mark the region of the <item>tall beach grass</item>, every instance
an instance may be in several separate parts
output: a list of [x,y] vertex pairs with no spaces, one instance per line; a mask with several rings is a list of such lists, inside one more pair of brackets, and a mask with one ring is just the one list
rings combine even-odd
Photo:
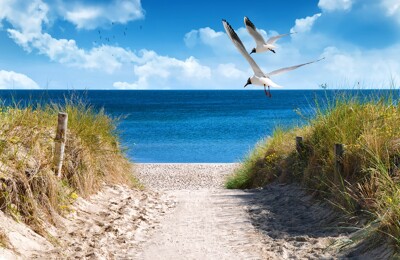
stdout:
[[[43,227],[44,222],[54,223],[56,214],[64,214],[70,211],[72,202],[79,196],[85,197],[98,191],[104,183],[120,183],[130,185],[135,185],[135,181],[132,176],[131,164],[126,158],[121,148],[116,129],[116,120],[111,118],[102,110],[96,111],[92,107],[74,98],[59,104],[34,104],[21,106],[17,104],[0,106],[0,210],[10,215],[15,219],[26,223],[32,227],[35,231],[43,235],[47,235]],[[57,123],[57,114],[61,111],[68,113],[68,127],[64,161],[62,171],[63,175],[61,179],[57,178],[52,168],[55,132]]]
[[[379,233],[387,235],[400,246],[400,111],[397,91],[393,90],[384,94],[378,92],[374,95],[366,97],[361,95],[338,95],[334,98],[323,101],[316,101],[314,108],[314,116],[310,118],[304,126],[293,128],[288,130],[276,129],[271,137],[257,144],[254,150],[245,160],[242,166],[226,183],[227,188],[247,188],[263,186],[275,180],[300,182],[313,192],[328,200],[351,216],[359,216],[368,217],[370,221],[379,222],[379,228],[373,230]],[[345,151],[343,159],[344,168],[342,174],[336,174],[334,168],[334,143],[344,143]],[[295,141],[295,136],[302,136],[304,141],[303,148],[300,154],[296,152]]]

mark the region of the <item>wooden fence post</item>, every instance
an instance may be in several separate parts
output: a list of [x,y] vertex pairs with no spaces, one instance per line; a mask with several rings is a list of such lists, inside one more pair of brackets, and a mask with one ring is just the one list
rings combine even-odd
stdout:
[[303,150],[303,138],[299,136],[296,136],[296,150],[299,155],[301,155]]
[[344,169],[343,158],[344,152],[344,148],[343,144],[340,144],[336,143],[334,147],[335,159],[335,166],[334,164],[335,172],[335,184],[339,184],[339,175],[340,177],[343,173]]
[[61,172],[64,154],[65,145],[66,139],[67,125],[68,117],[67,113],[58,112],[58,122],[55,140],[55,148],[53,161],[55,173],[60,179],[62,175]]

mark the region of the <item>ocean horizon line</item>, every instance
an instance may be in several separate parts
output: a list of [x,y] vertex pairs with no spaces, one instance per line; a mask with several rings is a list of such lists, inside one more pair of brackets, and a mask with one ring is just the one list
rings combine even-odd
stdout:
[[[258,91],[262,92],[265,91],[261,88],[255,89],[93,89],[95,88],[87,89],[50,89],[44,88],[42,89],[0,89],[0,92],[5,91],[30,91],[34,92],[41,91],[72,91],[70,92],[77,91],[114,91],[118,92],[131,91],[241,91],[239,92],[246,91]],[[391,90],[399,90],[400,88],[395,88],[390,88],[329,88],[325,89],[321,88],[309,89],[308,88],[302,89],[292,89],[288,88],[284,89],[272,89],[271,91],[275,92],[279,91],[338,91],[342,90],[346,91],[350,90],[355,91],[375,91],[386,90],[384,91]]]

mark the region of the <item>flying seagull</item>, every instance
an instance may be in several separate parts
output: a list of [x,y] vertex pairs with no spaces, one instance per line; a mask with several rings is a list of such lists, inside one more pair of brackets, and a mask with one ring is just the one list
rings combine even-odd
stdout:
[[[249,78],[244,86],[245,87],[250,84],[264,86],[265,94],[269,97],[271,97],[270,86],[280,88],[282,87],[275,83],[269,77],[275,75],[282,73],[293,70],[305,65],[320,61],[325,58],[297,65],[289,67],[278,69],[266,74],[262,71],[249,54],[246,50],[243,44],[238,36],[230,25],[227,21],[223,19],[222,22],[226,32],[231,40],[240,52],[249,63],[251,67],[254,72],[253,76]],[[266,87],[268,87],[268,91],[267,93]]]
[[256,43],[256,47],[251,50],[250,54],[255,53],[259,53],[267,51],[271,51],[271,52],[275,53],[275,50],[273,50],[277,47],[273,45],[277,40],[285,36],[292,34],[292,33],[283,34],[275,36],[270,38],[265,42],[264,38],[263,37],[256,29],[256,28],[252,22],[246,17],[244,17],[244,21],[246,28],[249,33],[254,39]]

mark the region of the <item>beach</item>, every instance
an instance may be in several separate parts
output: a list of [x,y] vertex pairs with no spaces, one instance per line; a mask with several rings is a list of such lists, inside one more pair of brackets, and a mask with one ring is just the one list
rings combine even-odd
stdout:
[[172,1],[112,0],[107,1],[67,0],[0,0],[0,123],[0,259],[138,259],[143,260],[238,259],[400,259],[400,58],[400,0],[362,1],[353,0],[281,1]]
[[[144,189],[131,189],[125,186],[117,186],[107,185],[98,193],[86,199],[79,198],[73,206],[72,212],[65,217],[60,217],[57,223],[47,230],[58,243],[52,244],[19,223],[12,224],[10,218],[0,214],[0,229],[7,230],[13,250],[1,250],[0,255],[8,258],[33,259],[57,259],[61,258],[98,259],[303,259],[333,259],[339,257],[336,245],[349,239],[349,235],[343,230],[332,228],[340,223],[340,215],[325,204],[315,200],[297,185],[274,183],[263,189],[241,190],[228,190],[223,187],[225,179],[240,164],[135,164],[134,173],[144,185]],[[374,253],[379,257],[392,252],[385,247],[380,247]],[[363,251],[357,254],[363,256]]]
[[[295,185],[284,185],[274,184],[269,189],[241,190],[228,190],[224,188],[225,178],[241,165],[237,164],[138,164],[136,167],[137,177],[151,189],[161,190],[176,202],[176,208],[160,222],[160,225],[150,239],[144,243],[137,259],[270,259],[307,258],[311,259],[332,258],[334,251],[326,249],[330,243],[343,238],[342,234],[316,229],[323,225],[331,225],[336,215],[329,209],[317,205],[313,206],[313,212],[307,211],[305,207],[313,205],[311,196],[305,196],[305,192]],[[327,215],[333,216],[325,220]]]

